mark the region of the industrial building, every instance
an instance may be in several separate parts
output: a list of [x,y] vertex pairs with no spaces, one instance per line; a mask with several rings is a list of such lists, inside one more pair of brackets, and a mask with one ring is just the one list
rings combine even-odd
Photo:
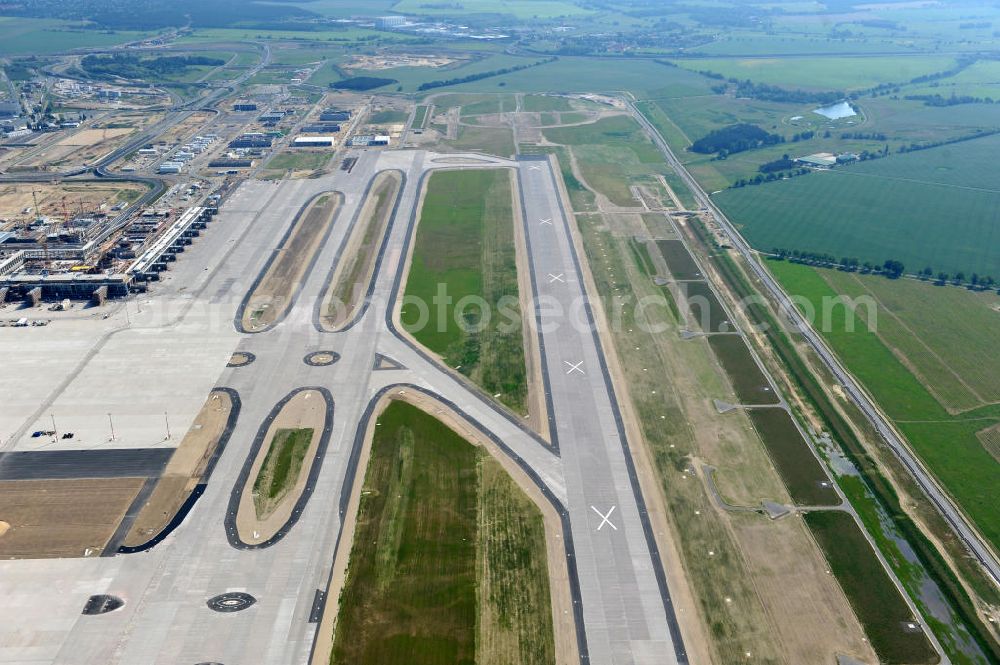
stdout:
[[319,120],[322,122],[344,122],[349,120],[351,115],[350,111],[334,109],[326,109],[320,113]]
[[180,174],[183,170],[184,164],[179,161],[167,161],[160,164],[158,171],[161,174]]
[[795,162],[805,166],[816,168],[829,168],[836,164],[837,160],[836,156],[831,153],[816,153],[795,159]]
[[328,133],[337,133],[341,131],[341,125],[330,123],[320,123],[322,124],[306,125],[300,128],[301,133],[323,134]]
[[405,16],[384,16],[376,18],[375,23],[375,28],[381,30],[392,30],[404,26],[406,22]]
[[254,111],[258,110],[257,104],[250,102],[238,102],[233,105],[233,110],[239,112],[247,112]]
[[390,142],[390,137],[383,135],[359,135],[353,137],[348,140],[348,145],[352,147],[386,146],[388,146]]
[[[87,250],[94,242],[82,247],[67,250],[56,247],[18,250],[0,259],[0,301],[23,299],[34,305],[43,300],[86,299],[101,303],[107,298],[126,296],[130,291],[144,289],[144,282],[159,279],[159,273],[167,269],[168,262],[176,260],[176,254],[184,251],[207,225],[217,208],[192,207],[167,226],[160,218],[137,218],[122,234],[107,255],[115,259],[109,269],[98,269],[98,254]],[[51,264],[66,260],[73,264],[71,268],[51,269]],[[99,236],[94,239],[103,243],[106,239]],[[134,247],[142,247],[137,257]]]
[[335,137],[329,136],[301,136],[295,138],[292,143],[292,147],[333,147],[336,141]]
[[273,125],[281,121],[285,116],[284,112],[278,111],[271,111],[259,116],[258,121],[265,125]]
[[210,161],[208,165],[212,168],[251,168],[253,165],[253,160],[247,159],[219,158]]
[[229,147],[234,148],[258,148],[271,147],[273,142],[273,137],[267,134],[256,132],[258,133],[244,133],[233,140],[229,143]]

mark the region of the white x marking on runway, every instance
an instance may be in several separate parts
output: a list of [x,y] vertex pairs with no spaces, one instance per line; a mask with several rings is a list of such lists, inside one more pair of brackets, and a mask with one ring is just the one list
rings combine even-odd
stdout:
[[580,361],[574,364],[568,361],[563,361],[570,369],[566,373],[567,375],[572,374],[575,370],[581,374],[586,374],[580,367],[583,361]]
[[611,522],[610,517],[616,508],[616,506],[612,506],[608,511],[607,514],[601,513],[595,506],[591,506],[592,510],[599,515],[602,519],[600,524],[596,530],[599,531],[602,529],[605,524],[609,525],[611,528],[617,531],[617,527]]
[[552,225],[552,221],[550,217],[545,219],[540,219],[540,225]]
[[539,171],[541,170],[541,166],[537,165],[531,165],[529,168],[529,170]]
[[551,273],[548,273],[549,281],[551,283],[558,282],[565,283],[564,277],[564,273],[555,274]]

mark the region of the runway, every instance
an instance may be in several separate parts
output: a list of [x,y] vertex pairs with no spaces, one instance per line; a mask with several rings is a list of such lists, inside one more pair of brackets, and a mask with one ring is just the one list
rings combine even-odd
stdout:
[[[198,286],[184,292],[185,306],[169,324],[214,340],[232,340],[232,350],[253,355],[254,362],[238,367],[219,366],[216,384],[239,394],[240,415],[206,489],[182,524],[149,551],[107,558],[0,562],[0,622],[0,662],[115,663],[308,663],[317,629],[316,597],[327,589],[348,496],[355,482],[361,431],[375,401],[388,391],[417,390],[441,399],[479,428],[528,474],[562,517],[579,647],[584,663],[684,663],[688,662],[632,461],[607,364],[589,305],[582,270],[551,164],[547,159],[529,158],[514,161],[477,155],[438,155],[421,151],[361,151],[351,173],[339,171],[315,180],[245,183],[218,213],[232,240],[223,251],[193,250],[178,263],[169,293],[178,298],[184,283]],[[533,318],[539,336],[553,444],[551,448],[524,424],[441,365],[397,330],[393,318],[415,224],[418,196],[429,172],[444,168],[510,168],[517,172],[535,303]],[[247,548],[232,540],[225,527],[230,502],[261,425],[283,397],[303,386],[323,387],[333,398],[333,420],[324,456],[295,519],[265,546]],[[233,321],[250,284],[263,269],[301,204],[328,190],[342,192],[344,203],[286,315],[271,328],[254,334],[233,334]],[[388,169],[403,173],[403,186],[361,315],[342,332],[323,332],[316,317],[331,269],[341,257],[355,216],[373,176]],[[85,616],[80,613],[90,595],[106,593],[123,598],[125,606],[108,614]],[[221,594],[249,594],[246,609],[227,611],[225,602],[207,603]],[[309,355],[318,351],[334,352],[340,359],[329,365],[310,364]],[[399,368],[375,369],[379,356],[391,359]]]

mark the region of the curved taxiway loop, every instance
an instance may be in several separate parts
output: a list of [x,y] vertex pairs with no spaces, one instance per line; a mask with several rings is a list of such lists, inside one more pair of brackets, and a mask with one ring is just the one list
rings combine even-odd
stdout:
[[[530,260],[533,295],[536,305],[543,295],[562,305],[562,314],[547,315],[546,324],[556,324],[556,332],[545,331],[539,306],[534,312],[550,422],[550,438],[558,443],[560,429],[565,431],[570,449],[554,451],[562,460],[568,501],[566,519],[573,534],[579,537],[572,558],[576,576],[586,573],[574,607],[581,614],[586,653],[600,662],[613,662],[622,658],[635,663],[688,663],[687,657],[658,548],[647,511],[586,287],[584,274],[553,168],[547,157],[521,158],[512,166],[517,170],[522,219]],[[421,358],[420,376],[431,375],[427,367],[467,385],[398,328],[395,312],[415,231],[419,197],[433,166],[425,165],[411,195],[412,204],[386,308],[385,325],[394,338]],[[617,508],[619,527],[598,534],[605,521],[594,526],[592,511],[606,519]],[[524,425],[473,388],[465,389],[526,432]],[[539,290],[537,272],[544,276],[543,270],[561,270],[562,280]],[[581,329],[569,316],[581,303],[585,320]],[[507,166],[499,160],[470,168],[493,168]],[[620,561],[634,561],[634,566],[621,567]],[[586,361],[594,370],[579,368]],[[438,168],[456,168],[452,162]]]
[[[313,313],[313,325],[318,333],[338,333],[347,331],[356,325],[367,313],[379,275],[384,254],[394,228],[394,224],[407,182],[406,173],[400,168],[382,170],[373,172],[359,200],[351,221],[338,248],[324,281],[324,291],[316,301],[316,306]],[[340,265],[343,254],[354,232],[361,214],[377,179],[382,173],[399,173],[400,182],[389,218],[384,230],[367,288],[365,296],[352,319],[336,329],[325,328],[322,322],[326,291],[333,286],[332,281]]]
[[180,526],[204,492],[210,480],[214,470],[229,441],[238,420],[242,404],[239,394],[236,390],[228,387],[216,387],[211,392],[221,392],[227,394],[230,400],[230,411],[224,428],[207,463],[199,482],[168,524],[152,538],[142,544],[134,546],[120,545],[117,554],[129,554],[148,551],[160,543],[176,529]]
[[[339,221],[346,197],[342,191],[320,191],[307,200],[299,209],[266,262],[250,285],[238,307],[233,320],[234,327],[238,332],[248,334],[258,334],[270,331],[282,323],[294,307],[306,281],[313,270],[326,243]],[[283,248],[296,230],[307,210],[321,197],[331,195],[340,198],[333,218],[312,252],[312,256],[302,275],[279,316],[272,322],[266,326],[256,330],[249,330],[244,327],[243,320],[247,307],[262,282]]]
[[[456,403],[433,391],[412,383],[394,383],[382,387],[369,401],[358,422],[339,501],[340,523],[335,543],[334,561],[340,550],[344,521],[356,482],[365,480],[356,477],[369,424],[379,403],[388,393],[405,389],[420,393],[447,407],[493,443],[504,454],[520,468],[548,501],[559,516],[565,553],[570,594],[573,603],[575,635],[581,663],[589,663],[586,635],[583,619],[579,579],[576,565],[572,533],[568,511],[530,464],[514,451],[490,429],[461,409]],[[317,629],[310,655],[311,663],[323,624],[323,609],[321,608],[316,616]],[[336,569],[330,571],[330,577],[325,588],[330,590]]]
[[[526,425],[513,413],[486,395],[477,387],[470,384],[468,379],[444,364],[421,345],[414,342],[410,336],[400,331],[396,324],[396,304],[400,296],[406,269],[407,260],[413,240],[419,211],[417,203],[428,178],[436,169],[430,168],[424,170],[416,184],[416,193],[404,233],[399,263],[396,267],[389,292],[384,321],[389,332],[397,339],[418,355],[437,372],[444,374],[464,387],[469,393],[477,398],[486,406],[502,416],[520,429],[539,444],[559,456],[558,446],[545,441],[536,431]],[[453,164],[446,164],[436,168],[443,170],[452,170],[457,168],[474,169],[517,168],[508,164],[496,163],[483,165],[478,163],[474,165],[457,166]],[[554,432],[552,425],[552,412],[547,377],[544,384],[549,415],[550,432]],[[544,347],[540,347],[544,377]],[[380,263],[382,258],[383,246],[379,258]]]
[[[327,388],[319,386],[305,386],[294,389],[275,405],[260,427],[231,492],[224,523],[227,539],[233,548],[244,550],[268,548],[280,541],[296,524],[311,496],[321,469],[333,427],[334,415],[334,401],[331,393]],[[292,398],[304,391],[315,391],[321,394],[325,402],[326,413],[323,428],[314,458],[311,463],[305,485],[296,501],[288,518],[271,537],[260,543],[247,543],[240,538],[237,520],[241,499],[252,469],[273,421]]]

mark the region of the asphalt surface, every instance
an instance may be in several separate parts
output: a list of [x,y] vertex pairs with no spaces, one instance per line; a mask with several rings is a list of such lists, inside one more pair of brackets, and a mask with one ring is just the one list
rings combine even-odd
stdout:
[[48,451],[20,451],[0,454],[0,480],[106,478],[135,477],[157,477],[161,474],[174,450],[167,448]]
[[934,505],[969,552],[980,564],[996,585],[1000,587],[1000,558],[915,454],[868,394],[853,377],[822,338],[802,316],[782,287],[761,264],[754,250],[677,158],[657,130],[630,102],[629,109],[632,115],[645,129],[667,160],[689,188],[699,205],[707,209],[725,233],[732,245],[745,259],[761,287],[780,305],[793,326],[813,349],[852,401],[862,412]]
[[[10,601],[0,608],[0,625],[20,636],[13,642],[0,640],[0,662],[119,663],[167,664],[204,662],[282,664],[308,662],[318,626],[315,599],[327,587],[337,548],[350,546],[341,533],[349,492],[355,482],[364,426],[380,396],[390,392],[420,391],[460,413],[524,470],[561,517],[579,649],[586,663],[683,663],[687,661],[635,472],[591,311],[584,306],[580,326],[573,322],[576,310],[534,312],[542,329],[547,390],[558,450],[546,445],[520,418],[503,409],[401,335],[392,322],[415,221],[419,190],[432,169],[500,167],[518,169],[535,292],[568,306],[581,299],[586,289],[548,161],[511,161],[477,155],[447,156],[417,151],[357,151],[358,162],[350,173],[339,171],[319,179],[244,183],[225,203],[212,227],[171,267],[170,280],[155,287],[152,298],[182,294],[188,305],[174,326],[195,326],[205,311],[215,325],[231,326],[239,305],[304,202],[325,191],[341,191],[345,197],[341,211],[282,321],[262,332],[235,336],[235,350],[255,356],[252,365],[219,368],[218,384],[239,395],[240,410],[227,443],[201,496],[186,507],[186,517],[141,552],[100,559],[72,559],[55,562],[0,561],[0,592]],[[310,491],[278,538],[251,549],[231,537],[226,520],[259,432],[274,409],[290,392],[306,386],[323,387],[333,400],[328,443],[309,480]],[[383,170],[400,170],[406,177],[361,317],[341,333],[323,332],[314,320],[333,264],[343,255],[353,218],[374,175]],[[206,606],[207,599],[231,592],[250,593],[257,603],[241,612],[215,613]],[[79,615],[88,596],[105,592],[125,599],[123,608],[97,618]],[[330,366],[311,366],[302,359],[316,350],[337,353],[341,359]],[[379,355],[394,360],[400,369],[374,369]],[[561,273],[564,281],[549,281],[549,274]]]

